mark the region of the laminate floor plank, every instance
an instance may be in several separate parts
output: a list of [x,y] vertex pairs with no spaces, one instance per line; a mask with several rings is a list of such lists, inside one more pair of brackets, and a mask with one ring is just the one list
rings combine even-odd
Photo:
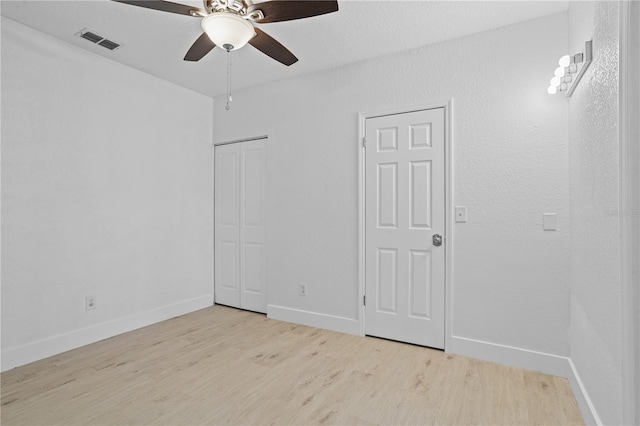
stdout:
[[263,315],[218,305],[89,345],[2,373],[1,378],[2,407],[0,418],[2,425],[179,425],[232,424],[244,425],[319,424],[361,425],[392,424],[430,425],[435,424],[505,424],[583,424],[576,402],[566,379],[494,364],[407,344],[369,337],[362,338],[268,319]]

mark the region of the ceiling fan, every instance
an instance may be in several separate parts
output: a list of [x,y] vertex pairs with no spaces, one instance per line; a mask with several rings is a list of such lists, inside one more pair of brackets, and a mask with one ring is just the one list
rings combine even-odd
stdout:
[[221,47],[228,52],[239,49],[248,43],[265,54],[285,65],[289,66],[298,61],[295,55],[275,39],[253,25],[294,20],[316,16],[334,12],[338,10],[337,0],[272,0],[253,4],[252,0],[203,0],[204,9],[187,5],[160,0],[112,0],[117,2],[161,11],[194,17],[202,18],[201,25],[204,32],[193,44],[184,57],[184,61],[198,61],[211,51],[215,46]]

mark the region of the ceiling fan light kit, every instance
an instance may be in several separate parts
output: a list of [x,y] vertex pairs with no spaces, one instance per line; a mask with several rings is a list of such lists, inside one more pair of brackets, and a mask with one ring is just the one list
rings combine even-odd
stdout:
[[295,20],[317,16],[338,11],[338,0],[269,0],[254,4],[251,0],[203,0],[204,9],[162,0],[112,0],[117,2],[159,11],[173,13],[202,19],[201,24],[203,32],[187,51],[184,60],[194,62],[201,59],[217,46],[227,50],[227,75],[228,89],[226,110],[231,100],[230,87],[230,51],[239,49],[248,43],[261,52],[284,65],[289,66],[298,61],[297,57],[279,42],[259,28],[254,27],[254,23],[259,24]]
[[242,48],[249,40],[255,36],[254,26],[245,19],[234,13],[230,12],[217,12],[206,16],[202,21],[201,25],[203,30],[208,36],[212,42],[228,51]]
[[338,0],[267,0],[255,4],[250,0],[203,0],[203,8],[160,0],[111,0],[116,2],[149,9],[202,19],[201,25],[204,32],[192,45],[183,59],[192,62],[199,61],[217,45],[229,51],[224,45],[230,45],[234,51],[248,43],[265,54],[287,66],[297,62],[297,58],[285,47],[272,37],[253,25],[295,20],[317,16],[338,11]]

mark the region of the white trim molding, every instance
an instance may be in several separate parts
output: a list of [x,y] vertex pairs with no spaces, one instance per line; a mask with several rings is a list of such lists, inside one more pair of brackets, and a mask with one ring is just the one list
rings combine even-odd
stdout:
[[61,334],[24,345],[8,349],[2,352],[2,363],[1,370],[4,371],[33,362],[96,342],[121,334],[189,313],[213,306],[213,294],[207,294],[195,298],[159,308],[127,316],[88,327]]
[[259,136],[244,138],[233,140],[218,142],[214,142],[213,141],[212,146],[217,146],[231,144],[244,142],[253,141],[257,140],[268,139],[268,135],[262,135],[260,136]]
[[267,317],[271,319],[303,325],[353,335],[359,335],[359,325],[357,319],[343,317],[290,308],[274,305],[267,305]]
[[448,351],[455,354],[508,366],[566,378],[568,374],[569,361],[567,357],[530,350],[489,342],[457,336],[452,336],[451,341],[451,345]]
[[640,82],[638,78],[640,74],[640,29],[637,24],[640,20],[640,1],[620,1],[619,6],[619,62],[619,143],[620,201],[619,205],[620,229],[620,252],[622,343],[622,366],[623,424],[640,424],[640,249],[640,119]]
[[583,418],[584,423],[587,425],[603,425],[582,381],[570,357],[568,360],[568,380]]
[[448,351],[454,354],[508,366],[547,374],[567,379],[571,387],[584,421],[588,425],[603,425],[582,381],[571,359],[567,357],[536,351],[489,342],[457,336],[452,336]]
[[366,152],[363,143],[365,135],[366,120],[370,118],[440,108],[444,108],[445,120],[445,253],[445,350],[448,351],[451,344],[452,330],[452,279],[453,251],[452,224],[454,219],[453,196],[453,98],[411,106],[401,107],[358,114],[358,250],[358,282],[359,286],[358,297],[358,335],[365,336],[365,312],[363,302],[365,291],[365,159]]

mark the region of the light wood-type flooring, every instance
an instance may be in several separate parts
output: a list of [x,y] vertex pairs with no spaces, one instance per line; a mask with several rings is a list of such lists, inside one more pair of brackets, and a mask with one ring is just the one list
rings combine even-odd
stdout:
[[487,424],[583,424],[567,380],[454,355],[421,347],[369,337],[357,337],[268,319],[262,315],[220,306],[214,306],[2,373],[2,425],[143,424],[183,425],[226,424],[413,424]]

